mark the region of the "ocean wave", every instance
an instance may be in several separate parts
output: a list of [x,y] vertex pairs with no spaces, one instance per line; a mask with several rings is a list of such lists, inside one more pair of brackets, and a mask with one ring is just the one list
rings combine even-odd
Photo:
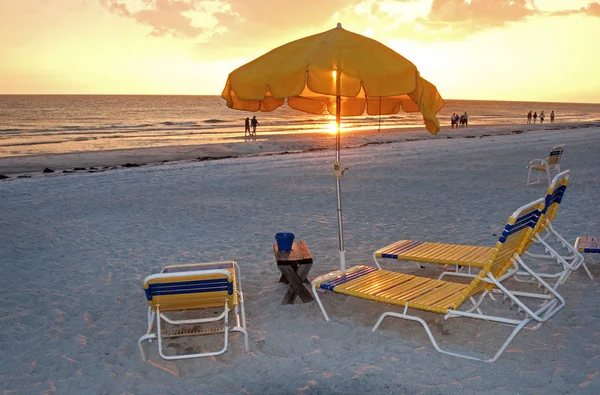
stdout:
[[195,125],[198,123],[194,121],[183,121],[179,122],[171,121],[165,121],[163,122],[158,123],[160,124],[170,126],[177,126],[182,125],[180,126],[191,125]]
[[228,122],[227,120],[217,119],[209,119],[202,121],[205,123],[224,123]]
[[110,128],[117,129],[125,129],[142,128],[147,127],[154,126],[154,124],[148,123],[142,123],[144,124],[130,125],[111,125]]

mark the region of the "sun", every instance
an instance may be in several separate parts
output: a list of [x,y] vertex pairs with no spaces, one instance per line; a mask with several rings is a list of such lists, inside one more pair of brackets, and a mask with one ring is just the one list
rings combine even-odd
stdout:
[[336,134],[337,132],[337,126],[335,121],[330,121],[327,126],[327,131],[332,134]]

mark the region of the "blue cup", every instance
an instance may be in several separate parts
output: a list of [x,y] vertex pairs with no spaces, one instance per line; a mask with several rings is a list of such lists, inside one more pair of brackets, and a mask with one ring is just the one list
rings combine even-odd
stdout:
[[290,251],[292,248],[292,246],[295,236],[293,233],[286,232],[282,232],[280,233],[276,233],[275,236],[279,251]]

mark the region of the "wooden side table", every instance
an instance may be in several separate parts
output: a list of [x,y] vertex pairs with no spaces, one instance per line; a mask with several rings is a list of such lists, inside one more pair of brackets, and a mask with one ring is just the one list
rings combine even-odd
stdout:
[[303,303],[314,301],[312,294],[305,288],[304,283],[308,283],[307,276],[312,266],[313,262],[312,256],[305,241],[297,241],[292,243],[292,249],[289,251],[279,251],[277,243],[273,244],[274,253],[278,268],[282,274],[280,281],[288,284],[289,288],[282,301],[282,304],[290,304],[294,302],[296,296],[300,296]]

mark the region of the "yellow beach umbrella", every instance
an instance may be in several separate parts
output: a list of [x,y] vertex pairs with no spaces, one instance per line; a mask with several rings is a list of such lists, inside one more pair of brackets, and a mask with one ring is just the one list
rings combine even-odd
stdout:
[[366,108],[367,115],[384,115],[398,113],[401,109],[406,112],[421,112],[425,126],[430,133],[436,134],[441,129],[435,114],[445,105],[435,86],[421,77],[415,65],[399,54],[375,40],[347,31],[338,24],[336,28],[285,44],[242,66],[230,73],[222,94],[229,108],[250,111],[272,111],[285,103],[297,110],[314,114],[322,114],[326,110],[336,117],[336,160],[334,164],[338,209],[340,271],[345,272],[345,257],[340,180],[342,176],[340,154],[340,117],[345,116],[356,116],[364,114]]

